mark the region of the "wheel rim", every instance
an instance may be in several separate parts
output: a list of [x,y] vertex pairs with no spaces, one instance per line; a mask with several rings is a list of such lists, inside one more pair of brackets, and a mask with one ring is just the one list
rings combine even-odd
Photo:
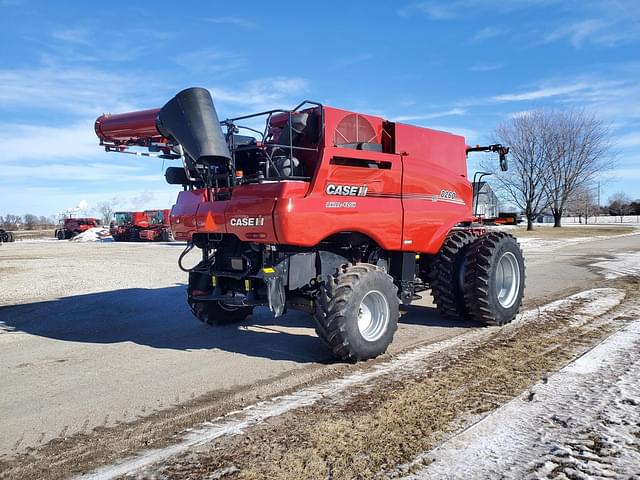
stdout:
[[376,290],[372,290],[364,296],[360,304],[358,311],[357,325],[360,333],[365,340],[370,342],[375,341],[382,337],[387,329],[390,315],[389,305],[385,296],[380,292]]
[[517,259],[514,254],[510,252],[505,252],[500,258],[497,264],[496,273],[496,288],[498,301],[503,308],[510,308],[515,302],[518,296],[520,285],[520,271]]

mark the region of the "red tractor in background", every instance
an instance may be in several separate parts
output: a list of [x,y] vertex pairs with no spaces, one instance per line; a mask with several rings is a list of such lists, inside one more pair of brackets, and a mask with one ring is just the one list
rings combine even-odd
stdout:
[[[254,306],[265,305],[278,317],[291,307],[314,314],[318,336],[336,358],[351,361],[373,358],[385,352],[396,331],[400,304],[408,305],[429,287],[440,314],[453,319],[474,319],[494,326],[511,322],[521,306],[525,277],[523,255],[516,240],[506,233],[488,230],[472,214],[472,188],[468,178],[466,156],[474,151],[498,152],[501,168],[505,171],[508,148],[498,145],[469,147],[462,136],[385,120],[379,117],[346,111],[307,101],[290,110],[275,110],[219,121],[209,91],[197,87],[183,90],[160,109],[98,117],[94,128],[106,151],[127,152],[130,147],[146,147],[149,155],[182,160],[182,167],[169,167],[164,175],[169,184],[183,185],[170,215],[174,238],[188,242],[177,263],[189,274],[187,300],[194,315],[204,323],[219,324],[240,321],[252,313]],[[183,264],[184,255],[195,247],[201,249],[201,262],[187,269]],[[263,131],[254,128],[260,118],[265,122]]]
[[85,217],[83,218],[65,218],[61,227],[55,230],[54,235],[58,240],[70,239],[81,233],[93,228],[101,226],[101,222],[99,219],[90,217]]
[[146,226],[139,231],[139,239],[142,241],[171,241],[170,212],[169,208],[164,210],[147,210],[144,212],[146,220]]
[[147,223],[145,212],[135,212],[114,212],[114,219],[110,225],[110,233],[115,241],[139,241],[139,232]]

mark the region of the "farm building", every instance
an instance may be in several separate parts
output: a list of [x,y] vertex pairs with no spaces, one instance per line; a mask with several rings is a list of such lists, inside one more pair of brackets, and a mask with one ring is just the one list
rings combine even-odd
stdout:
[[486,182],[481,181],[473,184],[474,211],[478,215],[484,218],[494,218],[498,217],[498,199],[495,193],[489,184]]

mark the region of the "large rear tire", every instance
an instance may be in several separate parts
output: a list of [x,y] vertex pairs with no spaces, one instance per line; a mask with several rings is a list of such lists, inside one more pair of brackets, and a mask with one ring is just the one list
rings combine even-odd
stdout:
[[454,320],[463,320],[471,317],[464,298],[464,287],[465,259],[470,246],[478,238],[467,231],[453,231],[449,235],[431,264],[429,270],[429,280],[433,299],[438,311],[443,317]]
[[395,333],[399,316],[399,302],[397,290],[392,278],[385,270],[370,264],[360,263],[355,265],[343,266],[336,275],[330,277],[321,287],[315,302],[316,331],[322,341],[337,359],[352,362],[374,358],[384,353],[391,342]]
[[58,240],[64,240],[66,238],[65,231],[63,230],[58,230],[56,235]]
[[495,326],[505,325],[513,320],[521,307],[525,284],[525,271],[523,254],[515,238],[505,232],[492,232],[482,237],[469,248],[466,256],[464,277],[466,306],[474,319]]
[[235,307],[227,306],[216,301],[201,302],[191,301],[189,303],[192,313],[201,321],[210,325],[225,325],[240,322],[253,313],[253,307]]

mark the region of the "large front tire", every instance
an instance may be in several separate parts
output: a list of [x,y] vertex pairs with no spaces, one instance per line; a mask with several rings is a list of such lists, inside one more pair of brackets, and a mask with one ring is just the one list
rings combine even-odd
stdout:
[[227,306],[216,301],[199,302],[195,301],[190,301],[189,303],[192,313],[201,321],[210,325],[224,325],[241,322],[247,317],[252,314],[253,307],[235,307]]
[[316,310],[315,314],[317,335],[337,359],[352,362],[374,358],[384,353],[391,342],[395,333],[399,316],[399,301],[396,287],[392,278],[382,268],[369,264],[361,263],[355,265],[343,266],[336,275],[330,277],[321,287],[315,302]]
[[473,318],[488,325],[498,326],[507,324],[513,320],[521,307],[525,283],[525,271],[523,254],[515,238],[505,232],[491,232],[481,238],[470,247],[466,257],[465,266],[464,285],[466,305]]

